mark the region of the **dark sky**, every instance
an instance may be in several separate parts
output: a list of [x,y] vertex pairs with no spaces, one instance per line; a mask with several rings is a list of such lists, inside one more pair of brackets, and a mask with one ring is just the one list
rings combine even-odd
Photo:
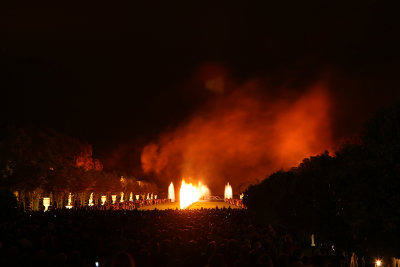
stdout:
[[398,100],[399,46],[398,10],[390,2],[376,1],[311,1],[263,1],[259,3],[247,1],[158,1],[134,1],[117,4],[112,1],[92,5],[86,3],[63,5],[54,2],[49,5],[34,3],[26,5],[0,7],[0,84],[2,95],[1,112],[2,124],[30,124],[50,127],[93,144],[97,154],[103,157],[122,144],[147,142],[162,132],[177,125],[214,95],[201,87],[193,77],[201,66],[210,62],[218,63],[229,71],[231,78],[238,82],[257,77],[268,80],[269,86],[265,89],[277,94],[284,83],[293,90],[301,90],[303,85],[329,73],[332,96],[335,100],[334,136],[340,138],[358,131],[361,124],[378,107]]

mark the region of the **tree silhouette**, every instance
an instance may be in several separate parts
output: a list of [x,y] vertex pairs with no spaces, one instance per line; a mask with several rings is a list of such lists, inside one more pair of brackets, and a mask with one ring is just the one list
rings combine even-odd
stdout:
[[333,243],[347,250],[362,253],[378,253],[399,256],[400,246],[396,239],[400,234],[400,105],[378,111],[365,125],[360,144],[343,144],[334,157],[326,153],[306,159],[298,166],[288,171],[280,171],[273,174],[259,184],[248,187],[245,200],[250,213],[265,221],[282,225],[303,233],[316,233],[324,242]]

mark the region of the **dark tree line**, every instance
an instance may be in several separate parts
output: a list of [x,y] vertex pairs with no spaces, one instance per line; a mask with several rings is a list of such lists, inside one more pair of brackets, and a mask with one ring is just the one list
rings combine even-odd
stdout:
[[300,165],[287,171],[282,170],[272,174],[260,183],[249,187],[245,195],[245,202],[252,214],[267,222],[281,225],[293,230],[301,236],[306,237],[313,233],[318,237],[319,242],[324,242],[332,244],[345,250],[367,255],[377,255],[400,256],[400,105],[378,111],[374,117],[367,122],[361,135],[359,144],[346,143],[332,156],[327,153],[305,159]]
[[51,129],[41,129],[30,127],[21,128],[9,127],[0,132],[0,188],[4,188],[14,192],[19,192],[30,198],[38,199],[51,193],[54,195],[54,200],[65,199],[70,192],[78,194],[84,193],[84,198],[88,198],[87,194],[92,192],[99,193],[136,192],[154,192],[158,189],[151,183],[141,183],[146,186],[139,186],[135,178],[129,178],[121,179],[121,174],[114,172],[106,172],[102,170],[102,165],[98,159],[93,158],[91,145],[74,138],[61,134]]

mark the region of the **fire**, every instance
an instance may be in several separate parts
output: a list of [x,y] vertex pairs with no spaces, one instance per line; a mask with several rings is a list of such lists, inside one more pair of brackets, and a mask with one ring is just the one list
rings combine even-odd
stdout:
[[191,205],[191,204],[200,200],[200,198],[206,197],[210,195],[210,191],[209,191],[208,187],[199,182],[198,186],[195,186],[190,183],[187,184],[183,179],[182,182],[180,190],[180,209],[184,209]]
[[90,203],[87,205],[92,206],[94,205],[93,200],[93,191],[90,195],[89,202]]
[[45,207],[44,211],[47,211],[49,206],[50,206],[50,197],[44,197],[43,200],[43,206]]
[[170,185],[169,184],[168,193],[168,199],[172,200],[171,201],[171,202],[175,202],[175,199],[174,186],[172,181]]
[[225,199],[232,199],[232,188],[230,184],[229,185],[229,181],[225,187],[224,198]]
[[180,208],[183,209],[187,208],[187,207],[193,203],[198,201],[200,198],[200,189],[194,186],[191,183],[187,185],[183,179],[182,182],[180,190]]
[[71,209],[73,207],[72,204],[72,195],[73,194],[69,193],[68,201],[68,205],[66,205],[67,210],[68,209]]

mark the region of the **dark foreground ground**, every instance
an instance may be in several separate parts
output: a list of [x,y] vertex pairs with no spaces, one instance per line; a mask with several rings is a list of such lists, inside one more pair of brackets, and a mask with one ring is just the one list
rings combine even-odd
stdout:
[[319,251],[314,251],[314,256],[302,258],[302,252],[295,248],[300,246],[293,241],[291,235],[276,227],[254,224],[248,216],[246,210],[238,209],[127,211],[67,210],[20,214],[14,219],[1,223],[0,232],[0,266],[96,266],[96,262],[101,266],[296,266],[300,266],[301,261],[314,264],[309,266],[339,266],[344,263],[344,257],[320,255]]

